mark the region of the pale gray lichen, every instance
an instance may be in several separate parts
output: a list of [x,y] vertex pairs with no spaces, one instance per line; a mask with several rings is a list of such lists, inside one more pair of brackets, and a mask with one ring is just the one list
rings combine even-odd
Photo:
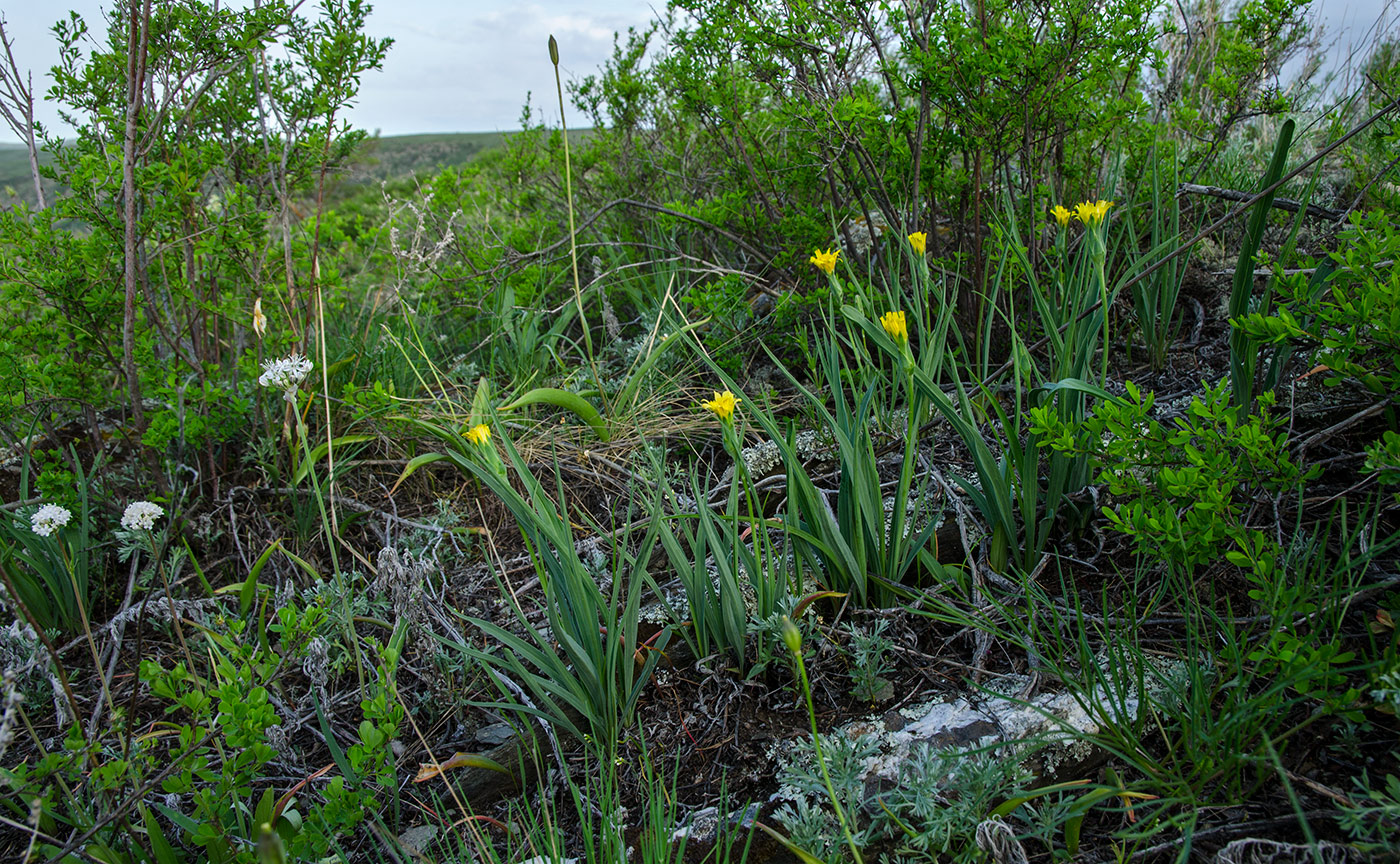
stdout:
[[[1034,756],[1046,775],[1080,763],[1093,755],[1095,737],[1108,725],[1135,721],[1145,701],[1160,704],[1179,697],[1189,685],[1191,676],[1185,660],[1139,655],[1147,666],[1141,679],[1133,670],[1137,657],[1128,654],[1112,655],[1101,652],[1094,660],[1099,669],[1098,681],[1118,681],[1113,698],[1098,693],[1096,685],[1077,693],[1065,691],[1045,693],[1027,699],[1021,695],[1030,690],[1031,679],[1020,675],[1000,676],[978,692],[901,707],[895,715],[884,714],[853,721],[822,737],[823,742],[868,742],[873,749],[861,757],[861,782],[874,780],[895,781],[911,753],[923,746],[941,750],[956,746],[968,749],[993,748],[998,756],[1019,762]],[[806,745],[779,742],[768,749],[768,756],[783,770]],[[1210,668],[1207,658],[1202,658],[1201,668]],[[1139,680],[1146,682],[1140,690],[1135,684]]]
[[[782,466],[782,451],[776,441],[766,439],[741,450],[741,456],[749,475],[756,479],[767,476]],[[813,430],[805,430],[795,435],[793,441],[793,452],[799,461],[806,462],[819,458],[831,441],[825,441]],[[728,482],[732,477],[732,468],[726,470],[721,482]]]

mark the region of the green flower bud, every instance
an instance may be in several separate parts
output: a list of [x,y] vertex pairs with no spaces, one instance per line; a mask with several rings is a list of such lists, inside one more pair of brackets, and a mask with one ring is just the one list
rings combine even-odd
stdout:
[[795,656],[800,656],[801,652],[802,637],[800,631],[791,619],[787,616],[783,616],[781,626],[782,637],[786,645]]

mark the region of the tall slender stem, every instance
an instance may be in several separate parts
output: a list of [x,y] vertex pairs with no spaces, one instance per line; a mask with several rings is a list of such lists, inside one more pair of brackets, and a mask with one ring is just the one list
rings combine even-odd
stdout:
[[572,273],[575,290],[576,305],[583,333],[585,348],[599,397],[607,408],[607,397],[603,390],[595,360],[590,331],[582,300],[577,251],[575,217],[573,202],[569,137],[562,92],[562,83],[560,75],[558,45],[552,34],[549,39],[549,52],[555,75],[565,159],[565,178],[566,200],[569,224],[569,239]]
[[128,19],[127,97],[122,160],[122,193],[124,232],[124,273],[125,291],[123,311],[123,365],[134,420],[138,430],[144,429],[145,423],[140,384],[135,361],[135,306],[138,281],[137,255],[138,237],[135,172],[137,156],[137,130],[143,99],[151,4],[151,0],[131,0]]

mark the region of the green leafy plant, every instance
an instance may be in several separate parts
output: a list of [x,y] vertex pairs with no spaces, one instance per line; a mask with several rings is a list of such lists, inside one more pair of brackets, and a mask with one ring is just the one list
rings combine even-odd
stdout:
[[[772,414],[744,398],[745,414],[763,428],[780,453],[788,479],[788,513],[784,527],[798,557],[804,560],[809,572],[824,574],[823,589],[852,594],[862,603],[887,603],[917,564],[937,575],[942,569],[928,548],[938,522],[918,503],[912,518],[907,506],[916,473],[917,420],[925,410],[919,395],[907,381],[914,363],[905,337],[902,350],[891,345],[908,397],[904,451],[891,509],[887,510],[879,473],[879,460],[871,431],[871,406],[877,389],[889,382],[873,382],[854,404],[847,399],[844,368],[834,336],[816,336],[826,388],[833,398],[834,410],[828,409],[823,399],[778,365],[835,439],[841,474],[834,504],[818,489],[796,451],[794,431],[784,432]],[[712,364],[727,388],[740,393],[735,382]],[[929,497],[919,493],[913,500],[923,502]]]
[[1400,434],[1387,430],[1379,441],[1367,446],[1366,470],[1377,473],[1379,482],[1386,485],[1400,485]]
[[[919,393],[947,421],[970,454],[976,473],[976,481],[952,475],[987,523],[990,534],[989,564],[1000,573],[1012,562],[1027,573],[1039,562],[1067,486],[1072,459],[1053,462],[1048,481],[1042,486],[1037,431],[1030,424],[1024,392],[1018,387],[1012,415],[988,399],[1002,429],[996,438],[1003,455],[996,456],[974,419],[977,415],[964,384],[955,373],[952,398],[915,363],[905,366],[910,389]],[[856,309],[846,305],[842,314],[887,356],[903,359],[909,348],[898,343]],[[1108,397],[1102,388],[1074,378],[1045,385],[1040,390],[1065,394]],[[1018,362],[1028,362],[1022,349],[1015,356]],[[1022,438],[1022,431],[1028,429],[1033,437]]]
[[[1267,223],[1274,196],[1272,192],[1257,201],[1251,212],[1237,262],[1228,306],[1231,320],[1239,319],[1248,313],[1252,295],[1255,262]],[[1234,404],[1246,412],[1253,411],[1258,347],[1247,331],[1237,329],[1231,332],[1231,355],[1230,374]],[[1272,159],[1261,181],[1261,188],[1267,188],[1275,184],[1284,174],[1295,125],[1292,120],[1286,120],[1280,130]],[[1271,289],[1267,287],[1260,307],[1267,308]]]
[[1310,279],[1308,273],[1281,276],[1277,309],[1240,315],[1231,320],[1241,335],[1263,343],[1285,344],[1308,352],[1312,362],[1327,369],[1326,383],[1334,386],[1346,378],[1356,382],[1378,397],[1387,397],[1400,388],[1400,270],[1393,265],[1396,254],[1400,252],[1400,231],[1383,211],[1353,214],[1338,239],[1338,251],[1329,256]]
[[1298,465],[1288,451],[1286,435],[1270,411],[1272,394],[1260,395],[1261,411],[1241,420],[1224,383],[1207,387],[1202,396],[1193,398],[1183,413],[1166,425],[1150,416],[1155,400],[1128,381],[1126,399],[1103,400],[1077,429],[1067,424],[1054,412],[1042,407],[1031,410],[1032,426],[1046,446],[1064,452],[1093,454],[1101,466],[1098,479],[1117,503],[1102,507],[1112,529],[1131,536],[1139,552],[1189,569],[1214,560],[1244,536],[1243,511],[1256,494],[1278,495],[1317,474]]
[[[724,514],[715,513],[708,505],[697,474],[692,470],[690,480],[694,514],[683,513],[673,493],[669,503],[679,514],[661,529],[658,536],[671,567],[684,588],[687,615],[672,609],[672,619],[690,624],[680,630],[699,658],[722,652],[745,678],[763,670],[771,659],[768,639],[751,639],[752,622],[765,620],[775,614],[788,594],[788,574],[783,552],[775,541],[773,527],[763,516],[741,457],[736,463],[736,475]],[[653,501],[651,519],[666,520],[660,500]],[[740,487],[746,509],[740,507]]]
[[[477,617],[467,620],[505,650],[486,650],[463,644],[445,643],[477,661],[485,669],[513,675],[531,694],[536,704],[494,703],[488,706],[538,716],[582,740],[586,735],[601,742],[614,742],[631,719],[641,692],[671,635],[667,629],[650,645],[641,644],[637,632],[642,589],[647,582],[646,571],[659,526],[652,522],[633,556],[626,547],[631,532],[625,530],[611,542],[610,592],[600,589],[589,566],[579,557],[569,520],[565,517],[562,478],[555,476],[560,501],[555,503],[506,435],[501,437],[511,467],[524,489],[523,494],[476,453],[487,447],[495,452],[490,436],[473,441],[443,427],[421,421],[416,424],[447,445],[443,457],[495,493],[515,519],[531,551],[544,596],[548,636],[535,627],[505,584],[501,586],[523,636]],[[519,696],[503,686],[508,696]]]
[[1370,851],[1381,852],[1394,849],[1396,842],[1400,840],[1400,777],[1387,775],[1383,786],[1373,786],[1363,771],[1363,776],[1354,779],[1356,794],[1352,804],[1344,805],[1338,821],[1341,827],[1357,842]]
[[867,627],[848,625],[847,630],[850,640],[848,651],[850,658],[850,676],[855,697],[872,703],[878,700],[883,692],[890,690],[890,682],[883,677],[893,672],[895,668],[888,655],[894,644],[886,634],[888,622],[885,618],[878,618]]
[[[1154,370],[1165,369],[1169,348],[1177,331],[1176,313],[1178,300],[1187,269],[1188,257],[1183,255],[1172,259],[1149,277],[1136,283],[1132,290],[1133,308],[1138,327],[1147,348],[1148,358]],[[1148,188],[1151,203],[1148,209],[1147,252],[1140,260],[1140,267],[1149,267],[1165,256],[1174,254],[1182,238],[1181,201],[1172,191],[1179,185],[1180,165],[1175,148],[1159,138],[1148,153],[1150,182]],[[1163,166],[1168,161],[1171,167],[1169,176]]]
[[[40,627],[72,634],[81,630],[91,607],[90,588],[95,580],[100,581],[102,557],[95,544],[94,513],[87,476],[99,466],[94,465],[84,472],[76,450],[71,449],[72,463],[77,469],[76,483],[68,491],[73,496],[76,512],[71,523],[65,515],[63,524],[50,527],[43,525],[45,507],[60,509],[66,515],[70,511],[57,505],[31,506],[0,514],[0,567],[6,588]],[[28,499],[31,462],[26,453],[22,461],[19,489],[20,500]]]

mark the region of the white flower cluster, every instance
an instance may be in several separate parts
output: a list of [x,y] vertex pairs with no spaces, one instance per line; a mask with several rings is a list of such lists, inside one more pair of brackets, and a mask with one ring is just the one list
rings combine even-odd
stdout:
[[71,518],[71,512],[62,506],[47,503],[32,515],[31,520],[32,531],[40,536],[45,537],[52,535],[54,531],[68,523]]
[[150,530],[158,519],[163,515],[163,508],[156,504],[146,501],[135,501],[125,509],[121,522],[122,528],[128,531],[145,530]]
[[280,389],[284,391],[284,399],[290,403],[295,403],[297,388],[313,367],[312,361],[299,354],[293,354],[288,357],[265,361],[263,365],[264,372],[259,379],[260,386]]

